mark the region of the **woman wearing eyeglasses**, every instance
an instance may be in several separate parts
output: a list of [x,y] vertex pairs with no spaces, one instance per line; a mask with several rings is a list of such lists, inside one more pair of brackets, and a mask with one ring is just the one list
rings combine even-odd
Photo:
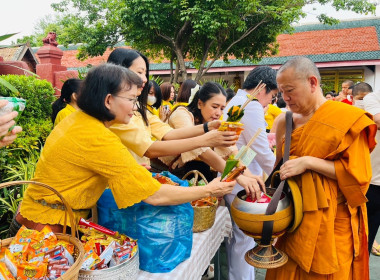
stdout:
[[[158,183],[145,168],[138,164],[117,136],[108,129],[111,125],[120,124],[127,124],[133,116],[137,93],[137,88],[141,86],[141,79],[134,73],[122,67],[110,64],[104,64],[90,70],[84,82],[78,101],[79,110],[67,117],[52,131],[47,140],[37,165],[33,181],[41,182],[49,185],[58,191],[73,209],[76,221],[81,217],[86,218],[89,213],[89,209],[93,207],[107,186],[111,189],[118,207],[125,208],[141,201],[155,205],[173,205],[187,202],[210,196],[218,196],[231,192],[235,182],[225,183],[215,180],[203,188],[185,188]],[[27,189],[20,210],[12,224],[10,232],[12,235],[22,225],[32,229],[40,230],[48,223],[54,232],[62,232],[64,221],[65,211],[58,197],[49,191],[36,185],[30,184]]]

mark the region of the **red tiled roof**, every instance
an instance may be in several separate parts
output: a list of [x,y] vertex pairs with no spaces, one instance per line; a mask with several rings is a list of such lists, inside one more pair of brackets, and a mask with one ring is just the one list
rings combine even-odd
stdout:
[[[279,44],[279,53],[274,57],[280,57],[300,55],[313,55],[322,54],[345,53],[357,52],[376,51],[380,50],[378,35],[374,26],[366,26],[368,27],[347,28],[343,29],[325,30],[319,30],[300,32],[292,34],[282,34],[277,37],[277,40]],[[101,56],[89,58],[83,61],[79,61],[76,57],[78,50],[65,50],[62,60],[62,65],[73,68],[74,67],[84,67],[89,64],[94,65],[98,65],[105,62],[112,50],[109,49]],[[159,59],[150,59],[151,62],[156,63],[164,63],[169,61],[161,58]],[[229,59],[235,59],[232,55]]]
[[107,49],[105,53],[101,56],[94,57],[90,57],[83,61],[78,60],[76,56],[78,52],[78,50],[69,50],[63,51],[63,55],[62,60],[61,62],[63,66],[70,67],[85,67],[90,64],[93,65],[98,65],[106,62],[108,57],[112,50],[111,49]]
[[277,40],[279,44],[279,52],[278,56],[310,55],[315,54],[342,53],[351,52],[356,52],[375,51],[380,50],[376,29],[373,25],[368,27],[352,28],[346,29],[310,31],[291,34],[282,34],[277,37]]

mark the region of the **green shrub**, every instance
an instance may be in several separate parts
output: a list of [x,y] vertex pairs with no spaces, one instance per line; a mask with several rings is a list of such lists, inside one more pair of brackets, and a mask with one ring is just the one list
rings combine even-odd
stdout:
[[5,166],[11,167],[18,164],[19,159],[27,161],[30,153],[39,153],[40,147],[44,143],[52,128],[52,124],[50,120],[51,110],[51,104],[55,99],[54,94],[54,90],[51,84],[45,80],[40,80],[33,76],[10,75],[0,76],[15,87],[19,93],[13,93],[5,87],[0,84],[0,95],[4,96],[19,97],[23,98],[27,101],[26,108],[17,121],[17,124],[23,128],[23,133],[22,131],[12,145],[0,150],[0,181],[3,181],[7,176],[7,170]]

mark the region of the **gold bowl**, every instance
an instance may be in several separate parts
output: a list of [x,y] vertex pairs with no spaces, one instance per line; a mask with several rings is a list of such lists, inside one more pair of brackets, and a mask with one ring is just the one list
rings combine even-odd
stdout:
[[[280,207],[281,203],[277,208],[278,211],[271,215],[249,213],[250,210],[242,211],[238,209],[239,205],[246,203],[251,203],[252,211],[257,211],[253,208],[257,207],[258,203],[253,203],[244,201],[246,194],[245,190],[241,190],[237,195],[231,205],[231,215],[234,221],[245,234],[255,239],[257,245],[252,249],[247,251],[245,255],[245,260],[251,265],[260,268],[273,268],[278,267],[286,263],[288,259],[287,255],[283,252],[275,248],[272,244],[273,240],[285,233],[285,232],[292,222],[294,217],[294,208],[292,200],[288,199],[286,194],[284,193],[284,198],[280,200],[287,201],[285,208]],[[265,221],[273,221],[273,226],[272,235],[268,244],[262,244],[262,238],[263,226]],[[267,192],[270,196],[274,193],[275,189],[267,188]]]

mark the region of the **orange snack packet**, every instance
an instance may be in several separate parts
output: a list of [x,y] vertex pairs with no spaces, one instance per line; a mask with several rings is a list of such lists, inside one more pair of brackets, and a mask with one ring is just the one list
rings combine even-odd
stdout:
[[52,232],[50,227],[47,224],[40,232],[36,232],[35,236],[37,237],[36,240],[32,240],[27,250],[27,260],[30,261],[43,261],[45,253],[50,250],[56,247],[57,245],[57,240],[58,242],[56,235]]
[[13,239],[8,248],[11,253],[16,256],[22,254],[24,258],[25,256],[26,258],[26,251],[29,244],[35,242],[36,233],[39,233],[36,231],[27,229],[24,225],[19,230],[16,235]]
[[39,239],[48,240],[48,241],[53,243],[58,241],[57,237],[56,236],[51,229],[50,226],[46,225],[39,233]]
[[86,254],[89,253],[94,252],[96,251],[95,240],[91,239],[87,241],[84,245],[84,249]]
[[0,262],[0,279],[9,280],[15,280],[15,279],[4,263]]
[[74,245],[68,242],[63,240],[59,240],[56,244],[55,246],[60,246],[60,245],[64,247],[68,252],[68,254],[69,252],[72,256],[74,252]]
[[47,262],[34,262],[30,263],[22,262],[17,265],[17,280],[23,280],[38,279],[43,277],[47,275]]
[[2,247],[0,250],[0,260],[4,258],[6,247]]
[[87,270],[91,270],[97,263],[101,262],[101,260],[99,256],[95,253],[95,251],[90,252],[92,253],[86,253],[85,258],[84,256],[84,261],[82,265],[81,269]]

